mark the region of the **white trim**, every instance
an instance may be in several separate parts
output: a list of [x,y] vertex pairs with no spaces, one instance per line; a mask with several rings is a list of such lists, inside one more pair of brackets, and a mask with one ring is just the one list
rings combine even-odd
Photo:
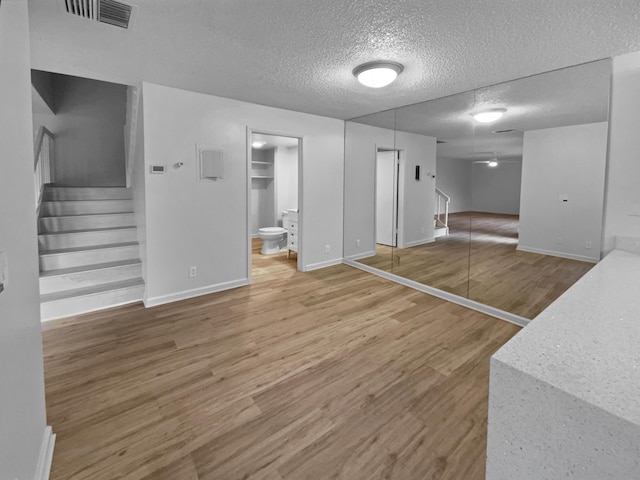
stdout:
[[34,480],[47,480],[49,479],[56,436],[52,431],[52,426],[47,426],[44,432],[38,459]]
[[369,251],[352,255],[348,257],[345,257],[345,259],[352,260],[357,260],[370,257],[375,256],[376,253],[375,250],[371,250],[373,251]]
[[547,255],[564,258],[575,260],[588,262],[593,263],[599,263],[599,258],[580,255],[571,254],[549,250],[541,249],[518,245],[516,250],[532,253]]
[[249,279],[247,278],[231,281],[183,291],[172,294],[143,299],[145,307],[151,307],[187,299],[199,296],[249,285]]
[[303,272],[307,272],[336,265],[342,264],[344,259],[340,258],[335,259],[322,262],[311,264],[305,266]]
[[373,274],[386,279],[445,300],[465,307],[523,327],[529,324],[530,320],[511,313],[447,292],[419,283],[391,273],[382,271],[364,264],[357,263],[345,258],[342,262],[347,265]]
[[435,237],[431,237],[429,238],[423,239],[410,242],[406,243],[404,247],[404,248],[408,248],[421,245],[435,242]]

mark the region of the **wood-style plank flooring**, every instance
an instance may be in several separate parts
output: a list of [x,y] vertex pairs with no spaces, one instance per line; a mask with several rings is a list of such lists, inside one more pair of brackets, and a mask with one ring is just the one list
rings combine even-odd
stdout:
[[435,242],[405,249],[393,248],[378,244],[375,256],[359,260],[360,262],[445,291],[528,318],[534,318],[594,266],[590,263],[515,250],[517,246],[519,216],[464,211],[450,215],[450,236],[437,238]]
[[342,265],[304,274],[295,271],[295,255],[288,261],[285,253],[265,258],[255,253],[254,285],[152,308],[133,305],[46,323],[43,332],[48,422],[57,434],[51,480],[162,479],[172,480],[415,479],[479,480],[484,479],[489,356],[520,329],[515,326]]

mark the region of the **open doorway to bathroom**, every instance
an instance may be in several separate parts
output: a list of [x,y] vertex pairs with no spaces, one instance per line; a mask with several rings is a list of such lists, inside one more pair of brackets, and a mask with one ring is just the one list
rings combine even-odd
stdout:
[[250,184],[249,195],[249,268],[250,278],[255,276],[266,270],[271,272],[275,269],[286,271],[300,270],[301,244],[299,240],[301,220],[300,197],[300,171],[301,139],[293,136],[277,135],[265,132],[249,131],[249,180]]

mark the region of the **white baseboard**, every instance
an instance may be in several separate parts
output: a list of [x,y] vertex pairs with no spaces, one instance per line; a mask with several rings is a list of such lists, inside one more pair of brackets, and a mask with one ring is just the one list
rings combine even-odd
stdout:
[[304,266],[303,270],[301,271],[306,272],[311,271],[328,267],[336,265],[342,264],[343,262],[342,258],[339,258],[331,260],[328,261],[311,264]]
[[579,255],[570,254],[556,251],[541,249],[518,245],[517,250],[526,252],[546,255],[575,260],[593,263],[598,263],[600,259],[598,257],[594,257]]
[[217,292],[244,286],[249,285],[249,282],[247,278],[216,284],[166,295],[148,298],[145,297],[144,302],[145,307],[151,307],[161,305],[191,298]]
[[408,248],[425,244],[435,242],[435,237],[429,237],[431,238],[422,239],[410,242],[405,243],[403,247],[399,247],[402,248]]
[[52,431],[52,427],[48,426],[45,429],[42,441],[34,480],[47,480],[49,479],[56,436]]
[[397,275],[374,268],[367,265],[352,261],[348,259],[344,259],[343,263],[386,279],[445,300],[486,314],[494,317],[523,327],[529,324],[530,320],[525,318],[463,297],[416,282]]
[[349,260],[353,260],[353,261],[374,256],[376,255],[376,251],[366,251],[368,252],[359,253],[345,258]]

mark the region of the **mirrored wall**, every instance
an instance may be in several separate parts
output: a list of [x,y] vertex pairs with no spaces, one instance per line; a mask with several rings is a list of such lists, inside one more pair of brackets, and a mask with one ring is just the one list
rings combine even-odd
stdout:
[[477,90],[353,119],[346,124],[344,258],[525,318],[534,318],[595,264],[600,258],[611,66],[607,59],[482,88]]

